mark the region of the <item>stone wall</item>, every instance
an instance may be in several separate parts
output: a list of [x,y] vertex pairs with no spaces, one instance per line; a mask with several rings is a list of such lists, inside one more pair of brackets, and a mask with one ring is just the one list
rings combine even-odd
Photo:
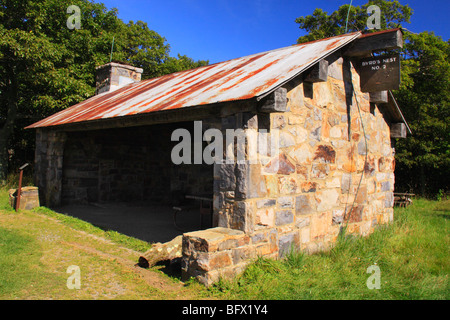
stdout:
[[[260,140],[268,137],[261,135],[260,130],[268,128],[268,115],[270,130],[278,133],[269,144],[277,142],[280,146],[279,153],[262,152],[259,147],[256,164],[249,155],[245,161],[235,164],[220,163],[215,165],[214,220],[218,227],[240,230],[248,236],[250,249],[241,250],[248,253],[248,260],[256,255],[277,258],[294,248],[310,253],[330,248],[337,239],[339,232],[346,226],[346,232],[364,236],[370,234],[376,226],[393,220],[394,157],[390,142],[390,130],[378,108],[369,102],[369,94],[360,92],[359,76],[350,64],[336,58],[330,58],[328,81],[313,84],[295,80],[287,84],[287,111],[267,114],[243,114],[234,116],[244,119],[241,126],[249,140],[261,145]],[[207,284],[220,273],[229,275],[232,269],[237,270],[231,262],[232,250],[225,254],[209,251],[201,255],[201,259],[223,257],[205,269],[192,262],[196,254],[185,248],[185,273],[199,277]],[[189,234],[185,242],[189,246],[199,240]]]
[[370,104],[368,95],[360,91],[358,74],[351,68],[351,75],[357,101],[349,89],[352,85],[346,75],[346,65],[337,59],[332,66],[333,76],[329,76],[327,82],[313,83],[311,92],[304,87],[309,84],[301,83],[287,92],[289,113],[271,113],[271,128],[279,130],[280,154],[261,166],[261,174],[265,181],[267,197],[260,199],[247,199],[246,204],[254,214],[254,236],[261,232],[266,233],[268,228],[278,235],[278,250],[281,255],[291,244],[310,252],[326,248],[335,241],[341,227],[346,224],[348,232],[365,235],[373,231],[376,225],[390,221],[393,214],[394,158],[390,142],[389,128],[378,109]]
[[62,181],[64,147],[66,139],[66,134],[62,132],[44,129],[38,129],[36,133],[35,167],[35,183],[39,188],[39,200],[42,205],[51,206],[57,205],[61,203]]

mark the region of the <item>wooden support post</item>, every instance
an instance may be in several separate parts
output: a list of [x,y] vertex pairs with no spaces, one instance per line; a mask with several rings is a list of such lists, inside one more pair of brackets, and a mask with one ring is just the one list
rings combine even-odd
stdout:
[[22,186],[23,170],[20,170],[19,179],[19,184],[17,192],[17,197],[15,211],[17,212],[19,210],[20,206],[21,190]]
[[20,208],[20,206],[21,192],[22,186],[23,172],[24,168],[28,166],[29,164],[27,163],[25,164],[19,168],[20,172],[19,177],[19,184],[17,192],[17,198],[15,210],[18,211]]
[[406,125],[403,123],[393,123],[390,128],[390,137],[393,138],[406,138],[407,134],[407,132]]
[[304,80],[306,82],[314,83],[317,82],[326,82],[327,80],[328,72],[328,68],[329,64],[327,60],[322,59],[317,63],[313,66],[311,68],[307,73],[307,74]]
[[377,92],[370,92],[370,102],[373,103],[379,104],[380,103],[388,103],[388,91],[381,91]]
[[286,112],[287,110],[287,89],[280,87],[273,92],[269,95],[261,100],[259,106],[259,111],[264,113],[279,112]]
[[353,42],[353,44],[344,54],[345,56],[352,57],[370,55],[373,51],[390,50],[399,49],[403,47],[403,34],[401,29],[393,29],[389,30],[365,34]]

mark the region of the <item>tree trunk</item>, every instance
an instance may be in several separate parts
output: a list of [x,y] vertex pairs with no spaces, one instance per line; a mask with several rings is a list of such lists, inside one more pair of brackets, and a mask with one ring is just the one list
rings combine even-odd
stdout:
[[10,75],[9,84],[5,93],[6,97],[8,111],[7,114],[6,121],[3,127],[0,131],[0,180],[5,180],[7,176],[8,172],[8,168],[9,156],[8,150],[10,143],[10,139],[12,135],[14,128],[14,124],[17,116],[17,112],[18,106],[17,107],[18,88],[16,79],[13,70],[10,70]]
[[150,267],[154,265],[159,261],[170,260],[182,257],[182,235],[181,235],[168,242],[164,243],[157,243],[153,245],[151,249],[146,252],[139,258],[138,265],[141,267],[146,268]]
[[425,172],[423,164],[420,164],[420,168],[419,172],[420,178],[420,192],[422,196],[425,196],[426,190],[426,179]]

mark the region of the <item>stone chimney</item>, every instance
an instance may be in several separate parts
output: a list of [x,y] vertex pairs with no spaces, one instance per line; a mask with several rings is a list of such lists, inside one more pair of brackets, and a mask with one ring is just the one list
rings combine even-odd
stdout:
[[116,90],[121,87],[130,83],[137,82],[141,81],[141,76],[143,69],[121,63],[111,62],[104,65],[100,66],[96,68],[96,95],[105,92],[111,92]]

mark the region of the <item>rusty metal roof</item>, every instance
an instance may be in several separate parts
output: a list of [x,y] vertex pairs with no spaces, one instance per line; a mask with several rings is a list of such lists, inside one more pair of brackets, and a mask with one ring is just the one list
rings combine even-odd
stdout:
[[101,93],[27,127],[34,128],[63,125],[71,123],[79,123],[88,121],[130,116],[152,112],[238,100],[263,97],[298,75],[316,62],[332,53],[361,36],[360,32],[348,34],[269,51],[193,69],[170,74],[127,85],[112,92]]

